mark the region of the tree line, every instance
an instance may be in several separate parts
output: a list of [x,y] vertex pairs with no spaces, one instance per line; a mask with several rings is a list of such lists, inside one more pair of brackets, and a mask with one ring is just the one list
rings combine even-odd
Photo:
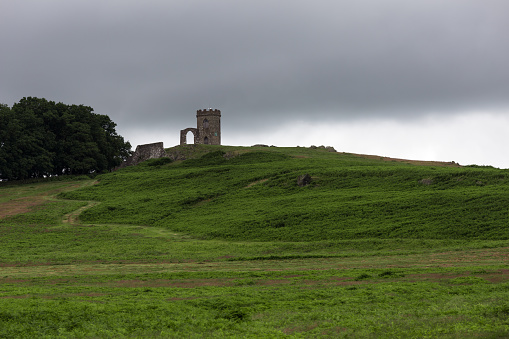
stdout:
[[43,98],[25,97],[11,107],[0,103],[0,179],[17,180],[67,174],[82,174],[99,173],[111,170],[118,165],[131,154],[131,145],[118,135],[115,129],[116,125],[108,116],[94,113],[92,108],[84,105],[68,105],[47,100]]

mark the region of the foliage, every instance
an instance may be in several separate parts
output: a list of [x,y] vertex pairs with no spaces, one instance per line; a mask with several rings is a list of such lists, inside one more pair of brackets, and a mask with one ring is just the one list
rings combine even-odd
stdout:
[[[83,213],[82,220],[87,222],[130,223],[162,227],[204,239],[217,239],[243,241],[314,241],[376,238],[381,239],[483,239],[501,240],[509,238],[507,206],[509,202],[509,171],[485,168],[429,167],[365,159],[345,154],[332,153],[318,150],[272,148],[265,151],[249,151],[237,147],[237,155],[229,158],[224,155],[232,150],[215,148],[198,158],[162,166],[156,169],[145,166],[132,167],[99,177],[100,183],[96,186],[65,194],[69,198],[102,201],[100,205]],[[309,186],[299,187],[296,183],[297,176],[308,173],[314,178]]]
[[[507,171],[488,168],[425,167],[366,159],[347,154],[330,153],[325,150],[202,146],[195,158],[168,163],[152,161],[96,177],[99,181],[83,179],[0,185],[0,214],[3,206],[28,205],[29,211],[0,218],[0,338],[31,337],[92,338],[142,337],[183,338],[265,337],[472,338],[509,336],[507,217]],[[308,173],[313,177],[310,186],[297,187],[297,176]],[[78,222],[70,223],[70,216],[82,211]]]
[[172,162],[172,161],[170,158],[166,157],[161,157],[163,158],[150,159],[142,163],[142,166],[160,166],[165,165]]
[[0,108],[0,177],[6,179],[24,179],[66,174],[84,174],[107,171],[119,165],[129,154],[131,145],[115,132],[115,125],[108,116],[93,113],[93,108],[82,105],[67,105],[37,98],[28,97],[22,99],[10,109],[3,104]]

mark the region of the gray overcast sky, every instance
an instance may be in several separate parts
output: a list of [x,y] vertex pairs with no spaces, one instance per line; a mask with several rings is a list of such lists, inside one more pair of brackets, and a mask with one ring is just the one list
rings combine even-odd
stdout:
[[34,96],[68,104],[86,104],[99,113],[108,115],[118,124],[117,131],[134,145],[164,140],[166,148],[179,143],[179,129],[195,126],[196,109],[211,107],[222,109],[223,143],[232,145],[271,144],[282,146],[332,145],[339,151],[428,160],[458,161],[462,164],[483,164],[509,168],[507,153],[509,117],[509,0],[317,0],[313,1],[289,0],[213,0],[132,1],[126,0],[22,0],[16,1],[0,0],[0,102],[11,106],[25,96]]

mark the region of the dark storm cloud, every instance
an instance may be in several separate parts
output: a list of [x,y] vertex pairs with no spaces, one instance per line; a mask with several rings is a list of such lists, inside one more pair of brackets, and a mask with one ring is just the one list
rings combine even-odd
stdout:
[[509,30],[509,3],[504,0],[471,1],[467,0],[436,0],[280,1],[93,1],[19,1],[0,5],[0,102],[11,105],[24,96],[38,96],[57,101],[90,105],[98,112],[110,115],[119,125],[142,127],[174,125],[181,129],[192,123],[195,109],[216,106],[229,116],[230,125],[245,123],[246,129],[266,124],[264,118],[277,124],[292,114],[295,120],[318,119],[336,121],[375,117],[413,118],[427,113],[456,114],[466,110],[506,109],[509,105],[509,46],[506,35]]

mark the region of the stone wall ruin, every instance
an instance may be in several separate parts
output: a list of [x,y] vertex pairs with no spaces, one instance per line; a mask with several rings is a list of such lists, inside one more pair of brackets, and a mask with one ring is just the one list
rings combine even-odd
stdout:
[[168,156],[163,146],[163,142],[158,142],[156,143],[146,144],[137,146],[135,152],[119,167],[122,168],[128,166],[133,166],[138,164],[144,161],[151,159],[166,157]]
[[[220,126],[221,110],[208,108],[210,109],[197,110],[196,118],[197,118],[197,128],[187,128],[180,131],[180,145],[187,145],[187,132],[193,132],[193,144],[200,144],[221,145],[221,124]],[[164,157],[168,157],[172,160],[181,160],[186,159],[184,155],[178,153],[174,154],[167,154],[163,146],[163,142],[159,142],[155,143],[147,144],[137,146],[135,152],[124,162],[116,169],[129,166],[133,166],[150,159],[155,159]]]

